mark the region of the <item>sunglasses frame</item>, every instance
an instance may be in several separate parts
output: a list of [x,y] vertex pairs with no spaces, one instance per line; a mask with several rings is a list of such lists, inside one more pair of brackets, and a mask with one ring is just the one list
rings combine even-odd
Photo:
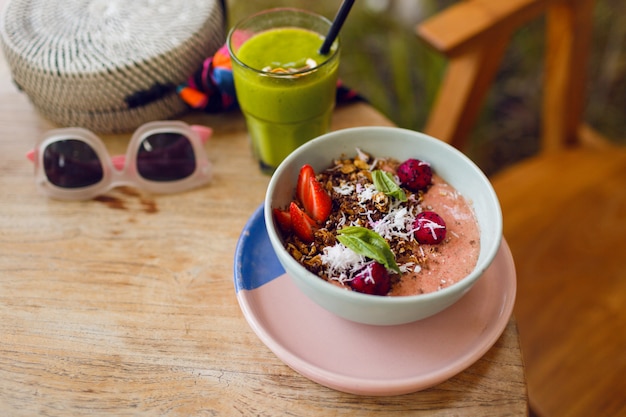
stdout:
[[[189,125],[181,121],[156,121],[147,123],[139,127],[133,134],[128,144],[126,154],[117,156],[111,156],[102,140],[90,130],[78,127],[74,127],[54,129],[46,133],[39,141],[36,146],[32,157],[35,167],[35,181],[39,190],[51,197],[66,200],[87,200],[103,194],[116,187],[123,186],[131,186],[156,194],[181,192],[204,185],[210,181],[212,176],[212,166],[208,158],[203,145],[213,131],[209,127],[194,125]],[[153,181],[145,179],[139,174],[136,163],[139,147],[145,138],[157,133],[177,133],[185,136],[191,143],[195,157],[195,169],[191,175],[180,180],[168,181]],[[103,168],[103,179],[95,184],[78,188],[65,188],[54,185],[48,178],[44,168],[43,158],[46,147],[52,143],[70,139],[78,139],[89,145],[97,155]]]

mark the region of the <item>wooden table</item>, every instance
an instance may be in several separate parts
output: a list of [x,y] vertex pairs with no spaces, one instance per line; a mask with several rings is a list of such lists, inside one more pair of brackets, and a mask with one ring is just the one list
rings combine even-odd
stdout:
[[[25,96],[11,84],[6,62],[1,59],[0,74],[0,416],[157,415],[184,416],[219,415],[374,415],[405,414],[435,416],[526,415],[527,395],[516,325],[512,319],[493,348],[470,368],[442,384],[414,394],[391,397],[361,397],[331,390],[308,380],[282,363],[252,332],[237,303],[233,282],[233,259],[237,240],[247,220],[262,201],[269,178],[261,174],[250,156],[244,122],[238,113],[219,115],[194,114],[184,120],[209,125],[216,131],[206,147],[214,166],[215,178],[209,186],[182,194],[155,196],[129,189],[116,189],[102,198],[84,202],[62,202],[46,198],[35,190],[32,164],[24,157],[35,141],[52,124],[38,116]],[[384,117],[363,103],[337,109],[333,129],[361,125],[391,124]],[[108,136],[106,140],[111,153],[122,153],[130,135]]]

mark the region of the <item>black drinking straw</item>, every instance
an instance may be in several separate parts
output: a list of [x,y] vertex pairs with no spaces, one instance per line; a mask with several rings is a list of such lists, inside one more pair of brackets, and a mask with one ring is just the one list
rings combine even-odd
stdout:
[[321,47],[319,51],[319,55],[326,55],[328,54],[333,43],[337,37],[340,30],[351,8],[354,3],[354,0],[344,0],[337,14]]

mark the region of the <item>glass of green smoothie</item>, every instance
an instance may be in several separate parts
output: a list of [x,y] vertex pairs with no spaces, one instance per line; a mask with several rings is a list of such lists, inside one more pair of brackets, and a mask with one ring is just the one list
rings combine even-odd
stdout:
[[328,132],[335,100],[339,61],[339,43],[335,40],[328,54],[320,55],[319,50],[331,25],[330,20],[314,13],[297,9],[282,8],[267,10],[246,18],[231,29],[227,39],[228,47],[232,62],[235,87],[238,102],[245,117],[253,153],[258,160],[262,171],[271,174],[285,157],[298,147],[307,141]]

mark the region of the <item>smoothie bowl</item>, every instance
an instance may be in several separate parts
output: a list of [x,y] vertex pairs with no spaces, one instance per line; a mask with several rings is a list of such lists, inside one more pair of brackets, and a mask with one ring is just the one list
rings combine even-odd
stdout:
[[452,305],[468,292],[495,258],[502,240],[502,217],[497,197],[489,181],[477,166],[459,151],[436,139],[414,131],[389,127],[361,127],[332,132],[314,139],[298,148],[281,163],[270,180],[264,204],[265,223],[272,246],[281,264],[300,290],[321,307],[347,320],[374,325],[393,325],[411,322],[431,316]]

